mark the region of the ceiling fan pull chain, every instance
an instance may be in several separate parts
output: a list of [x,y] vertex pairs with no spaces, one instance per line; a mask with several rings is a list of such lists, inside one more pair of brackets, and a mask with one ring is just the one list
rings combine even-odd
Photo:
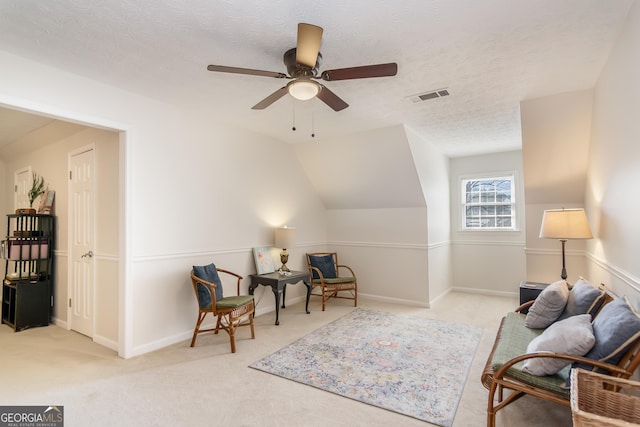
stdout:
[[312,123],[312,130],[311,137],[314,138],[315,136],[315,116],[314,111],[315,113],[315,109],[316,108],[312,107],[312,115],[311,119]]
[[295,98],[292,103],[293,109],[293,120],[292,131],[296,131],[295,120],[295,107],[296,105]]

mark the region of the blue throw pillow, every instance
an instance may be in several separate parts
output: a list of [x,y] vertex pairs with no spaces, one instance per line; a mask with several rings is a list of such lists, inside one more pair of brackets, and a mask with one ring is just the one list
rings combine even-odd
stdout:
[[573,285],[569,294],[566,306],[563,312],[560,316],[558,320],[562,320],[575,315],[587,314],[591,314],[591,315],[599,309],[604,301],[605,295],[605,291],[597,288],[585,279],[581,278]]
[[[612,302],[605,305],[593,321],[593,329],[596,342],[594,346],[584,357],[616,365],[633,344],[640,336],[640,317],[630,304],[626,297],[615,298]],[[592,370],[591,366],[581,366],[575,363],[573,367],[581,367],[587,370]]]
[[[194,274],[199,278],[212,283],[216,284],[215,291],[215,297],[217,301],[223,298],[223,290],[222,283],[214,263],[204,266],[193,266]],[[203,285],[199,284],[198,290],[201,308],[205,307],[211,303],[209,293]]]
[[[337,276],[336,268],[331,254],[319,256],[315,255],[310,255],[309,258],[311,266],[319,269],[325,279],[332,278],[336,278]],[[318,276],[317,271],[313,270],[313,279],[319,279],[319,274]]]

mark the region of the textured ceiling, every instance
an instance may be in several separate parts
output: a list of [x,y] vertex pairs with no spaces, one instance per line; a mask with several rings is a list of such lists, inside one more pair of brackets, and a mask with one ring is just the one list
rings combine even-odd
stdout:
[[[0,49],[170,103],[211,113],[212,118],[245,127],[292,143],[310,142],[312,130],[316,135],[315,140],[403,123],[452,157],[520,148],[520,100],[593,87],[633,0],[362,0],[313,2],[297,0],[248,1],[174,0],[1,0],[0,5]],[[207,72],[206,65],[213,64],[285,72],[281,55],[295,45],[297,22],[311,23],[325,28],[322,45],[323,63],[320,70],[397,61],[398,76],[384,78],[326,82],[327,86],[351,105],[345,110],[336,113],[318,100],[295,103],[296,132],[291,131],[295,105],[288,95],[261,112],[249,108],[284,84],[278,79]],[[416,104],[409,103],[405,97],[446,87],[452,95]]]

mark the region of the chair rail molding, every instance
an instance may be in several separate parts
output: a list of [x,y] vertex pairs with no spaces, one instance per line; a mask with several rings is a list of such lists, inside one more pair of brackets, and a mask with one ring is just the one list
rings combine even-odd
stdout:
[[358,247],[379,248],[398,249],[421,250],[425,250],[430,248],[430,245],[424,244],[391,243],[371,242],[361,242],[339,241],[334,241],[325,243],[329,246]]
[[640,278],[636,277],[622,269],[596,256],[589,252],[585,252],[586,258],[607,272],[616,277],[633,289],[639,293],[640,293]]
[[469,246],[513,246],[526,248],[526,243],[523,241],[510,241],[488,240],[456,240],[452,241],[452,245]]

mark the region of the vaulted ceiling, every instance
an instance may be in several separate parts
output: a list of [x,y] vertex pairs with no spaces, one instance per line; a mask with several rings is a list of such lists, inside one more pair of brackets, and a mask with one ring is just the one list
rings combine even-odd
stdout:
[[[169,103],[209,112],[212,120],[220,120],[293,143],[320,140],[403,123],[451,157],[517,149],[521,148],[520,107],[521,100],[593,87],[633,0],[367,0],[310,2],[295,0],[249,1],[171,0],[51,0],[0,1],[0,49],[96,80]],[[206,66],[212,64],[285,72],[282,55],[296,44],[296,26],[301,21],[324,27],[321,70],[389,62],[398,63],[398,74],[394,77],[328,82],[324,83],[351,106],[336,113],[318,100],[294,103],[288,95],[261,112],[250,107],[283,85],[280,79],[208,72]],[[11,126],[36,126],[16,115],[6,120],[6,113],[0,113],[0,144],[21,131]],[[451,95],[414,104],[407,97],[445,87]]]

